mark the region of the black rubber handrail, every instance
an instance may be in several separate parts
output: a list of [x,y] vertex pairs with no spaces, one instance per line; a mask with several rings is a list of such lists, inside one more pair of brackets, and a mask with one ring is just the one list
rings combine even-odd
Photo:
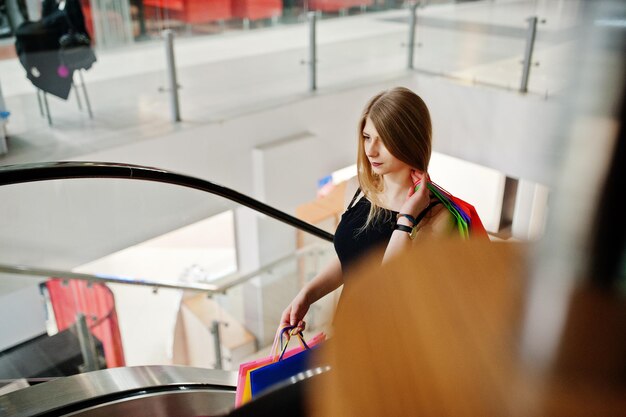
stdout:
[[157,168],[130,164],[77,161],[75,162],[52,162],[12,165],[0,167],[0,186],[24,183],[63,179],[106,178],[140,180],[166,183],[201,190],[230,200],[269,216],[289,225],[328,241],[333,241],[334,235],[264,203],[229,188],[198,178]]

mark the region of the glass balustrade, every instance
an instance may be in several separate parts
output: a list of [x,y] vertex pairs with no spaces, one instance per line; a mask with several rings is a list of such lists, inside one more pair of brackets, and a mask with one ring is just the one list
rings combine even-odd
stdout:
[[[7,133],[19,144],[35,143],[43,147],[48,140],[61,140],[46,126],[50,124],[63,132],[63,137],[78,144],[88,131],[90,141],[120,144],[106,132],[125,131],[130,137],[153,138],[174,131],[170,124],[171,90],[163,36],[164,29],[175,32],[174,49],[180,107],[183,119],[193,125],[279,106],[307,97],[314,76],[317,89],[324,92],[415,74],[428,74],[473,85],[486,85],[516,91],[521,88],[526,48],[529,44],[529,18],[538,17],[527,86],[529,93],[548,97],[564,90],[575,47],[575,35],[582,12],[578,2],[442,1],[422,3],[417,6],[414,45],[409,45],[411,10],[408,4],[396,1],[351,0],[258,2],[254,0],[205,2],[196,0],[166,1],[127,1],[82,2],[86,26],[93,36],[97,61],[86,70],[73,70],[56,49],[43,51],[26,49],[20,60],[12,42],[0,44],[0,73],[4,100],[0,100],[0,111],[10,111]],[[310,12],[316,14],[315,69],[311,65]],[[409,50],[413,50],[412,66],[417,72],[408,71]]]
[[[527,47],[532,44],[532,56],[530,62],[527,90],[531,93],[546,96],[563,91],[569,73],[575,40],[575,31],[582,13],[574,1],[568,4],[561,2],[516,2],[497,1],[493,2],[473,2],[435,7],[419,7],[417,11],[415,68],[430,73],[462,81],[471,85],[485,85],[517,91],[521,88]],[[534,32],[530,24],[532,18],[537,18]],[[403,17],[397,20],[407,22],[409,18]],[[529,39],[531,32],[535,33],[533,38]]]
[[354,17],[347,21],[332,22],[338,25],[350,25],[350,30],[346,31],[345,35],[332,42],[320,42],[318,49],[318,83],[321,89],[344,88],[370,82],[377,82],[406,74],[407,50],[407,29],[405,25],[389,24],[380,19],[366,18],[372,22],[363,22],[363,18]]

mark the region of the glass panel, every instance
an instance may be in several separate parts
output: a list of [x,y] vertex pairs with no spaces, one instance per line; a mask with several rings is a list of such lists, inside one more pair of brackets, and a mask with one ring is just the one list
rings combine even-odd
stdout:
[[[417,14],[415,64],[418,69],[475,84],[491,85],[519,91],[522,81],[523,64],[529,33],[529,18],[538,17],[528,87],[529,92],[546,96],[563,90],[571,65],[569,61],[575,50],[574,34],[580,18],[580,4],[576,2],[520,2],[492,1],[442,5],[430,5],[418,8]],[[399,17],[395,20],[408,23],[408,17]]]
[[[333,23],[341,24],[341,28],[347,27],[351,29],[346,32],[347,36],[337,36],[337,40],[330,42],[320,42],[318,57],[318,83],[321,88],[333,88],[352,85],[374,80],[380,81],[381,77],[396,76],[404,72],[407,65],[407,42],[408,32],[405,25],[383,23],[376,27],[372,25],[364,25],[355,18],[348,18]],[[359,33],[358,29],[361,25],[368,29]]]
[[[0,104],[0,111],[10,110],[9,134],[13,138],[9,151],[14,154],[32,147],[45,148],[46,159],[65,159],[81,153],[86,148],[69,149],[65,142],[88,144],[94,150],[163,135],[171,130],[165,53],[162,30],[170,28],[176,32],[175,50],[182,118],[190,122],[212,122],[218,117],[271,107],[302,95],[308,91],[308,67],[309,29],[305,13],[314,6],[301,0],[276,2],[277,7],[246,0],[238,3],[247,5],[240,14],[236,7],[218,10],[216,2],[147,0],[143,1],[92,0],[81,2],[86,28],[94,40],[96,61],[85,72],[73,71],[62,60],[56,46],[48,51],[24,50],[21,62],[13,42],[0,46],[0,72],[5,105]],[[320,86],[338,85],[385,72],[387,68],[402,71],[406,25],[386,22],[378,18],[378,12],[402,6],[398,1],[337,1],[333,10],[317,7],[321,14],[318,30]],[[397,51],[400,58],[400,67],[390,56]],[[19,162],[41,159],[41,152]],[[111,131],[125,131],[130,135],[112,135]],[[38,16],[32,23],[34,31],[40,23]],[[48,122],[59,131],[49,130]],[[389,36],[394,30],[400,37]],[[88,104],[92,110],[93,118],[89,115]],[[352,15],[345,19],[336,17]],[[250,30],[245,29],[247,20]]]
[[[318,9],[318,85],[320,89],[338,88],[405,73],[408,57],[409,10],[399,1],[333,1],[333,7],[300,0],[284,1],[261,6],[253,0],[241,0],[242,10],[217,5],[218,1],[175,0],[115,1],[94,0],[81,2],[86,26],[95,39],[97,61],[83,74],[95,118],[90,119],[80,77],[63,66],[57,49],[49,52],[30,51],[23,67],[17,56],[13,42],[2,46],[0,68],[5,105],[0,104],[0,111],[10,110],[8,133],[12,138],[8,151],[13,154],[35,147],[35,159],[64,159],[84,153],[86,143],[93,150],[153,137],[233,115],[270,107],[300,98],[308,91],[309,67],[303,63],[308,60],[309,35],[305,12]],[[516,90],[520,87],[528,24],[525,19],[535,15],[546,22],[539,24],[533,62],[530,75],[530,91],[544,95],[562,90],[567,58],[575,46],[571,41],[580,7],[576,2],[462,2],[436,1],[418,9],[414,63],[416,69],[479,84],[489,84]],[[167,27],[176,31],[175,50],[182,117],[190,124],[171,127],[164,46],[161,31]],[[40,95],[26,75],[39,83],[44,77],[48,86],[70,102],[52,94]],[[46,108],[57,131],[47,128]],[[111,131],[127,133],[112,135]]]
[[[268,353],[283,310],[307,280],[311,279],[333,253],[331,244],[250,209],[204,192],[166,184],[112,179],[77,179],[23,184],[0,187],[0,264],[25,266],[121,279],[119,283],[91,283],[58,273],[24,275],[0,272],[0,315],[16,317],[15,323],[3,321],[0,342],[0,378],[60,376],[99,367],[174,364],[237,370],[240,363]],[[336,300],[335,294],[312,309],[308,317],[310,335],[327,328]],[[158,288],[162,284],[184,286],[214,285],[224,289],[215,294],[178,288]],[[95,354],[84,356],[80,340],[89,341],[88,335],[93,338]],[[54,347],[68,356],[68,364],[62,365]],[[36,350],[39,362],[23,359],[33,355]],[[22,364],[34,364],[29,367],[15,366],[18,355]],[[329,229],[334,230],[334,215],[330,215]]]
[[[306,27],[302,25],[292,25],[283,36],[298,39],[291,48],[275,48],[270,45],[271,39],[258,43],[251,39],[249,45],[242,45],[241,41],[247,42],[238,33],[236,42],[232,42],[232,49],[243,48],[250,50],[250,53],[234,56],[230,59],[223,59],[212,62],[208,60],[191,65],[181,66],[178,73],[179,83],[182,87],[180,91],[181,110],[186,119],[205,122],[213,121],[220,116],[227,117],[282,104],[299,96],[307,90],[308,68],[302,62],[307,56],[306,49],[301,46],[306,38]],[[266,49],[264,54],[251,53],[255,46]],[[194,103],[186,107],[185,103]]]
[[519,88],[522,71],[521,63],[525,49],[526,25],[521,13],[506,14],[509,6],[494,2],[483,2],[443,7],[435,7],[419,8],[417,12],[416,42],[418,46],[415,52],[415,68],[473,83],[495,85],[513,89]]
[[583,16],[583,8],[579,2],[553,2],[545,1],[537,3],[534,15],[538,16],[539,20],[533,58],[534,65],[531,70],[529,80],[529,91],[541,94],[548,97],[556,93],[563,93],[567,86],[567,82],[572,79],[572,69],[577,65],[573,60],[580,45],[577,39]]

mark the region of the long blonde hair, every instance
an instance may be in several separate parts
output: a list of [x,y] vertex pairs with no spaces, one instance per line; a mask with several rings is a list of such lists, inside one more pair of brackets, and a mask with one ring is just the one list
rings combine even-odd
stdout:
[[384,183],[381,176],[373,172],[371,165],[365,153],[363,131],[368,118],[372,121],[386,149],[395,157],[413,168],[423,172],[427,171],[431,155],[432,143],[432,128],[429,110],[423,100],[411,90],[403,87],[397,87],[380,93],[370,100],[364,109],[358,125],[358,139],[357,172],[360,188],[371,203],[369,215],[362,231],[382,216],[383,208],[379,196],[384,190]]

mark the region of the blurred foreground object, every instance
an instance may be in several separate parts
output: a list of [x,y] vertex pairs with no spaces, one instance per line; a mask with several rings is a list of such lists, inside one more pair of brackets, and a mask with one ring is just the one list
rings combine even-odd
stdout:
[[[626,414],[626,384],[623,355],[626,346],[626,299],[582,287],[575,291],[570,306],[563,345],[553,367],[539,372],[521,353],[521,330],[527,307],[528,271],[526,267],[527,253],[526,247],[505,243],[440,241],[421,246],[378,269],[366,264],[355,272],[358,276],[351,288],[347,288],[336,318],[335,337],[324,358],[332,368],[327,381],[318,385],[309,400],[312,416],[390,416],[413,415],[438,416],[617,416]],[[579,328],[588,329],[591,323],[597,330],[591,339],[571,338]],[[604,372],[570,372],[586,368],[611,371],[614,375]],[[614,378],[620,371],[622,378]]]
[[353,286],[345,289],[336,318],[335,335],[324,354],[332,369],[308,401],[313,416],[358,416],[626,416],[626,218],[623,214],[626,150],[626,5],[623,0],[600,0],[580,3],[580,20],[568,40],[577,46],[566,67],[569,86],[559,99],[564,114],[544,136],[555,144],[554,163],[557,168],[545,237],[535,245],[527,247],[499,243],[443,241],[420,246],[379,269],[377,265],[366,264],[354,272]]

